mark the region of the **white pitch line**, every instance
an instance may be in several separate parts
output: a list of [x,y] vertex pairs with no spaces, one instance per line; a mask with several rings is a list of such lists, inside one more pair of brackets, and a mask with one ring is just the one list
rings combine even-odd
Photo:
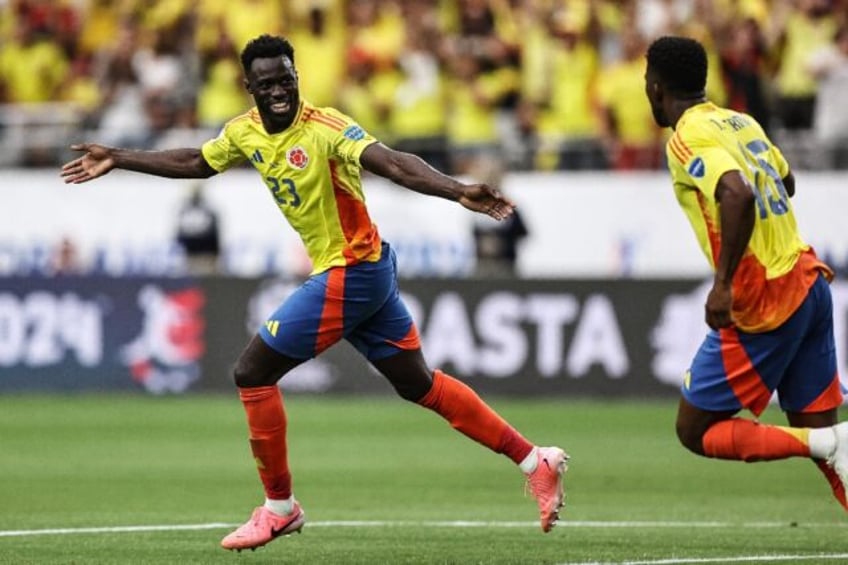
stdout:
[[774,555],[731,556],[718,558],[673,558],[650,560],[615,562],[596,562],[562,563],[558,565],[678,565],[724,563],[748,563],[782,561],[796,562],[801,561],[843,560],[848,558],[848,553],[839,553],[835,554],[811,554],[789,555],[782,554]]
[[41,535],[60,535],[83,534],[116,533],[151,532],[197,530],[202,530],[235,527],[237,524],[217,523],[210,523],[206,524],[178,525],[121,526],[109,527],[52,528],[48,529],[16,530],[0,530],[0,537],[17,537]]
[[[235,527],[241,524],[231,523],[205,523],[207,524],[122,526],[104,527],[54,528],[22,530],[0,530],[0,537],[21,537],[26,536],[153,532],[222,529]],[[557,528],[782,528],[795,526],[787,522],[753,522],[745,523],[700,521],[628,521],[562,521],[557,523]],[[516,521],[319,521],[306,523],[308,527],[343,527],[350,528],[395,527],[468,528],[538,528],[538,521]],[[836,527],[843,528],[848,527],[842,523],[802,523],[801,527],[810,528]],[[673,561],[669,563],[697,563],[697,561]],[[663,561],[651,561],[646,563],[662,565]],[[634,565],[642,562],[627,562]]]

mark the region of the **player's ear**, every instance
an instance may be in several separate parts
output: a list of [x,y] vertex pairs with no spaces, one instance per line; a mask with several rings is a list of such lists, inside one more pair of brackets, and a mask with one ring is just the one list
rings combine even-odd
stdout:
[[659,98],[662,94],[661,90],[661,86],[657,80],[652,80],[649,82],[649,86],[651,94],[655,98]]
[[655,103],[661,104],[664,98],[664,89],[659,81],[653,80],[649,85],[650,95],[651,99],[655,101]]
[[248,93],[253,94],[253,93],[250,82],[246,77],[243,81],[244,86]]

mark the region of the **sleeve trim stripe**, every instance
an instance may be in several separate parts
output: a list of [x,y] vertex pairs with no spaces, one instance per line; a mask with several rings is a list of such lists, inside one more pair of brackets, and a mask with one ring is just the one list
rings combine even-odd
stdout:
[[258,118],[254,119],[250,112],[245,113],[233,118],[226,122],[224,126],[225,128],[229,126],[248,119],[252,119],[258,122]]
[[308,120],[320,123],[336,131],[340,131],[344,128],[344,124],[340,125],[327,119],[326,120],[326,116],[316,115],[310,115]]
[[329,114],[323,113],[319,111],[315,115],[323,118],[329,122],[337,124],[341,129],[346,125],[345,121],[340,118],[333,116]]
[[688,158],[692,157],[692,151],[688,147],[679,134],[680,133],[676,133],[676,134],[672,136],[672,140],[675,144],[680,150],[682,154]]
[[677,134],[671,137],[669,143],[672,150],[681,162],[681,163],[685,164],[692,155],[691,150],[685,145]]
[[679,151],[674,144],[673,139],[669,141],[668,146],[671,151],[677,159],[681,164],[686,164],[686,159],[681,155]]

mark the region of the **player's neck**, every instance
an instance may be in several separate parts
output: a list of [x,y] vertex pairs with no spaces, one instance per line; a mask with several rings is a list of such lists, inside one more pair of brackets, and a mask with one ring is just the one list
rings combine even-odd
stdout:
[[262,121],[263,127],[268,134],[275,134],[283,132],[293,124],[294,120],[294,116],[289,119],[282,121],[270,119],[265,116],[260,116]]
[[672,129],[675,129],[680,119],[685,112],[692,107],[700,104],[706,102],[706,99],[702,93],[698,97],[688,98],[678,98],[673,101],[670,108],[669,115],[671,119],[671,123],[673,124]]

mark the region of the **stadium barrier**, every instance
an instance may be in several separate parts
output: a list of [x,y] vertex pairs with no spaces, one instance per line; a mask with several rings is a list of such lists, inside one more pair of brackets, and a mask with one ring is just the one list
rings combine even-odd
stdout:
[[[419,326],[428,363],[457,375],[482,393],[536,396],[662,397],[675,395],[691,357],[704,335],[703,306],[709,283],[696,279],[660,280],[529,280],[414,279],[402,281],[403,295]],[[234,391],[230,376],[232,364],[252,334],[297,285],[297,280],[269,278],[194,278],[21,277],[3,279],[0,288],[0,392],[47,391],[133,391],[157,394]],[[344,341],[285,377],[280,385],[290,393],[391,393],[391,387]],[[848,312],[848,283],[834,283],[835,315],[841,375],[848,375],[845,359]]]
[[[708,276],[708,266],[676,201],[666,173],[571,173],[542,174],[514,173],[504,178],[504,190],[517,202],[530,233],[521,243],[517,268],[523,278],[698,278]],[[192,181],[168,180],[119,171],[84,186],[64,186],[56,170],[18,170],[0,170],[0,243],[0,276],[49,274],[51,255],[63,239],[72,242],[86,271],[111,276],[159,276],[179,273],[184,261],[175,242],[177,212],[196,184]],[[400,273],[406,277],[466,277],[474,271],[473,223],[476,215],[447,200],[426,197],[367,175],[364,181],[369,210],[383,237],[393,245],[398,255]],[[284,220],[256,172],[242,169],[213,177],[204,184],[206,197],[220,215],[223,274],[253,277],[273,275],[298,276],[310,269],[300,239]],[[848,245],[842,215],[848,208],[845,174],[798,172],[798,194],[792,199],[803,235],[835,268],[848,271]]]

